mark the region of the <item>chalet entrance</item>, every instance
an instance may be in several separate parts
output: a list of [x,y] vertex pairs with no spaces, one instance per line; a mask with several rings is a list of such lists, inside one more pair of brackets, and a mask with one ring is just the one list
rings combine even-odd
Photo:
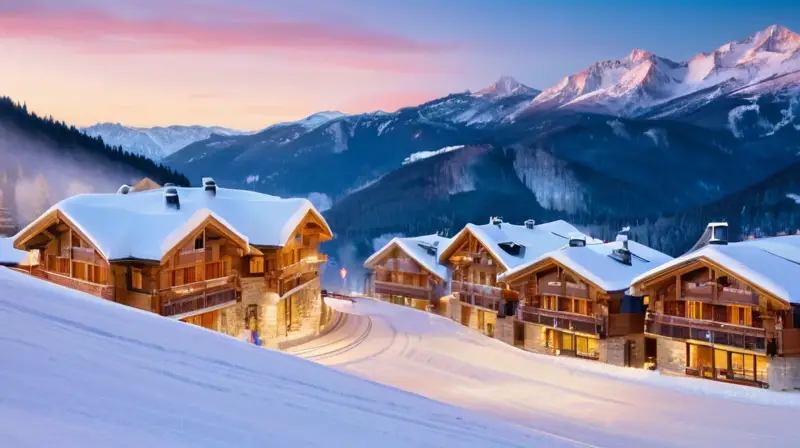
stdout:
[[644,339],[645,347],[645,361],[644,368],[651,370],[655,370],[657,367],[657,339],[652,337],[647,337]]
[[461,324],[468,327],[470,319],[470,315],[473,309],[469,306],[466,306],[462,304],[460,307],[460,320]]
[[524,323],[516,320],[513,320],[513,338],[514,346],[519,347],[524,347],[525,337],[525,327]]
[[599,359],[598,338],[551,329],[546,329],[545,340],[546,347],[555,355],[562,355],[578,357],[590,359]]

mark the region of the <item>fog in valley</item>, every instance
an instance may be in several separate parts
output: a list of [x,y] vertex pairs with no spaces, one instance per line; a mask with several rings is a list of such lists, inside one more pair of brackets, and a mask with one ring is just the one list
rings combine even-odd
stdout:
[[62,148],[45,138],[31,137],[8,123],[0,123],[0,234],[9,234],[24,227],[58,201],[77,194],[96,192],[115,192],[122,183],[132,184],[143,177],[137,170],[102,158],[95,154],[74,148]]

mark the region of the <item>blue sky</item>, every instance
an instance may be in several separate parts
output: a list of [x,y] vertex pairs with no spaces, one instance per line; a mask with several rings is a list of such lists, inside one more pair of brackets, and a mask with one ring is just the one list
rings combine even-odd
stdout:
[[623,57],[637,47],[674,60],[685,60],[702,51],[709,51],[776,23],[800,32],[800,7],[795,2],[687,1],[660,2],[609,1],[439,0],[372,1],[354,0],[26,0],[0,0],[0,57],[15,62],[0,73],[0,89],[37,110],[82,126],[106,120],[144,126],[174,124],[215,124],[255,130],[277,121],[297,119],[316,111],[336,109],[351,113],[380,109],[392,110],[451,92],[482,88],[504,74],[541,90],[596,61]]

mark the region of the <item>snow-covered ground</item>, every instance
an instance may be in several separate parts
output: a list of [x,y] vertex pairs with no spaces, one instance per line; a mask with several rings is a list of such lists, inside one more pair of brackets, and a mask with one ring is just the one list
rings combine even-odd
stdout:
[[589,361],[532,354],[483,336],[445,318],[419,311],[368,299],[359,299],[355,304],[328,298],[333,306],[346,313],[352,313],[337,330],[319,340],[295,349],[299,355],[336,368],[438,400],[482,411],[545,433],[593,446],[611,447],[672,446],[797,446],[796,430],[791,423],[800,419],[800,394],[765,390],[691,378],[666,376],[645,370],[620,368]]
[[431,151],[424,151],[416,152],[407,157],[403,160],[402,164],[405,165],[429,158],[437,155],[457,150],[464,148],[464,145],[458,145],[454,146],[450,146],[442,148],[437,150]]
[[499,447],[576,446],[536,431],[379,384],[282,353],[265,350],[207,330],[106,301],[0,268],[0,447],[288,447],[447,447]]

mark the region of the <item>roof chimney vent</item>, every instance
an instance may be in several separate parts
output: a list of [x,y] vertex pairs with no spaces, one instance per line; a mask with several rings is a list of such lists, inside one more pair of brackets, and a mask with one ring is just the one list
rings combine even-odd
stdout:
[[180,210],[180,202],[179,198],[178,191],[175,187],[170,187],[165,189],[163,194],[166,207],[168,208],[172,208],[176,210]]
[[728,222],[716,222],[714,223],[709,223],[707,227],[710,232],[710,238],[708,244],[724,245],[728,244]]
[[216,196],[217,190],[217,185],[213,178],[209,177],[206,177],[202,178],[202,183],[205,191],[212,196]]
[[166,188],[171,187],[175,187],[175,184],[173,183],[168,183],[170,182],[166,183],[165,183],[163,187]]
[[123,195],[127,195],[131,190],[131,187],[126,184],[124,184],[117,190],[117,194]]
[[527,229],[534,229],[536,221],[533,219],[529,219],[525,221],[524,224]]
[[574,234],[574,233],[569,235],[569,247],[585,247],[586,245],[586,237],[580,234]]
[[502,223],[503,223],[503,219],[500,217],[490,217],[490,224],[495,225],[499,228],[500,228]]

